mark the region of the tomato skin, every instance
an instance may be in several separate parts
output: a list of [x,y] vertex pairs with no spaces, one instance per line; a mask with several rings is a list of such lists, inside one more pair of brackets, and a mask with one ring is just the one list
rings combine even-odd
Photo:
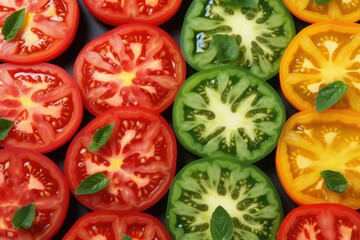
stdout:
[[330,108],[337,109],[345,109],[349,108],[360,112],[360,96],[357,82],[358,82],[360,67],[360,60],[356,57],[360,45],[359,41],[360,33],[360,25],[356,23],[350,23],[335,21],[325,21],[312,24],[304,28],[293,38],[285,52],[281,62],[279,76],[281,89],[288,102],[299,111],[304,110],[315,110],[315,98],[320,89],[329,84],[335,81],[341,81],[347,84],[349,88],[341,100]]
[[0,12],[0,26],[2,26],[7,16],[13,12],[26,7],[26,14],[25,21],[21,29],[15,39],[9,42],[5,41],[0,33],[0,61],[12,63],[31,64],[45,62],[49,61],[57,57],[65,51],[71,44],[76,34],[79,21],[80,13],[77,0],[54,0],[47,6],[44,2],[39,0],[31,1],[15,1],[9,0],[1,4],[12,10]]
[[[98,172],[105,174],[110,181],[109,185],[99,192],[88,195],[75,195],[79,202],[91,209],[96,210],[131,211],[141,211],[150,207],[165,195],[175,174],[177,151],[175,137],[168,123],[159,114],[144,108],[131,106],[133,107],[118,107],[107,111],[97,117],[82,129],[73,139],[66,154],[64,169],[65,175],[69,183],[70,190],[74,193],[81,181],[88,176]],[[92,152],[87,149],[92,140],[92,136],[96,130],[114,122],[114,129],[110,138],[106,145],[98,151]]]
[[147,10],[152,12],[149,14],[144,13],[143,9],[146,10],[146,0],[124,0],[120,2],[124,5],[122,6],[111,7],[112,4],[109,0],[108,6],[103,6],[107,1],[93,0],[82,0],[88,10],[93,15],[99,20],[107,24],[114,26],[118,26],[122,24],[129,23],[136,21],[151,24],[156,26],[161,24],[165,22],[171,18],[177,12],[181,5],[182,0],[158,0],[159,3],[154,7],[151,7],[151,2],[147,6]]
[[[39,153],[29,150],[18,148],[7,148],[0,150],[0,196],[0,239],[20,239],[25,240],[29,239],[44,240],[51,239],[61,227],[66,217],[70,195],[66,180],[60,168],[49,158]],[[14,229],[11,222],[12,216],[17,209],[32,202],[35,204],[35,219],[30,230],[20,229]]]
[[[277,146],[276,155],[276,170],[281,184],[288,195],[293,201],[300,205],[316,203],[340,203],[354,209],[360,209],[358,181],[360,176],[357,148],[359,141],[360,127],[359,123],[360,113],[350,110],[337,110],[329,109],[323,112],[307,111],[302,111],[295,114],[289,118],[285,124]],[[329,170],[340,172],[347,180],[349,184],[345,191],[340,194],[327,189],[323,179],[319,173],[325,170]]]
[[283,0],[284,3],[289,10],[298,18],[306,22],[310,23],[314,23],[322,21],[327,21],[332,20],[348,22],[357,22],[360,18],[360,2],[355,0],[346,1],[331,1],[326,4],[315,4],[313,0],[304,0],[300,1],[294,0]]
[[279,229],[277,236],[277,240],[294,240],[299,239],[300,236],[307,237],[307,239],[320,239],[337,240],[343,239],[356,240],[360,238],[360,213],[349,207],[340,204],[330,203],[322,203],[318,204],[310,204],[297,207],[290,211],[284,219]]
[[157,27],[148,24],[138,23],[130,23],[118,27],[102,35],[88,43],[77,56],[74,66],[74,77],[81,91],[84,105],[90,113],[96,116],[105,111],[114,107],[121,106],[138,106],[147,108],[157,112],[161,112],[171,105],[181,85],[185,80],[186,74],[186,64],[179,47],[175,41],[169,34]]
[[79,219],[77,221],[66,234],[62,240],[73,240],[88,239],[96,237],[106,236],[106,240],[122,239],[123,234],[124,234],[134,239],[144,240],[148,239],[171,240],[171,237],[159,220],[148,214],[137,212],[124,212],[97,211],[86,214]]
[[0,117],[13,121],[14,125],[5,139],[0,141],[0,146],[5,147],[19,147],[34,150],[43,153],[49,152],[61,146],[71,138],[78,128],[81,122],[83,114],[83,110],[81,96],[78,88],[75,82],[65,70],[55,65],[48,63],[43,63],[27,65],[5,63],[0,65]]

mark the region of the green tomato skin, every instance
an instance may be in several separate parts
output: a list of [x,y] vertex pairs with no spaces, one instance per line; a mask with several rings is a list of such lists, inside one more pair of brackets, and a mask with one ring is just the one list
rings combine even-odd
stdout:
[[186,150],[200,157],[224,156],[235,157],[242,161],[253,163],[262,159],[275,148],[286,119],[286,113],[284,105],[280,97],[271,85],[247,71],[240,68],[228,66],[224,66],[211,69],[203,70],[194,74],[187,79],[178,92],[173,105],[173,127],[178,140]]
[[169,191],[166,215],[166,226],[173,238],[174,239],[192,239],[211,240],[210,229],[210,220],[213,211],[220,205],[229,213],[234,222],[234,235],[232,239],[242,239],[249,240],[253,239],[268,240],[275,240],[277,231],[284,216],[280,198],[273,184],[266,174],[261,170],[253,165],[237,161],[236,159],[227,157],[212,157],[196,160],[183,167],[175,177]]
[[[226,3],[222,3],[218,0],[193,0],[187,11],[183,22],[180,39],[180,45],[184,56],[188,64],[196,70],[200,70],[212,68],[218,66],[237,66],[249,70],[260,78],[265,81],[275,76],[278,72],[282,55],[296,33],[295,24],[292,16],[281,0],[259,0],[258,9],[243,8],[238,6],[231,6]],[[239,47],[236,60],[223,61],[218,58],[217,50],[213,41],[212,36],[217,34],[225,34],[234,37],[238,43]]]

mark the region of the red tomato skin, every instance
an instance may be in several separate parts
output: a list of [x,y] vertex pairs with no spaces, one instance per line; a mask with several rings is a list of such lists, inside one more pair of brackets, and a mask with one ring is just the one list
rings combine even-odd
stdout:
[[106,235],[108,240],[122,239],[123,234],[135,239],[143,240],[147,239],[168,240],[172,239],[169,233],[159,220],[152,216],[146,213],[136,212],[130,212],[96,211],[87,214],[78,219],[75,223],[65,235],[63,240],[78,240],[83,239],[83,240],[98,236],[97,233],[101,236]]
[[[47,240],[52,238],[60,229],[65,220],[69,205],[70,193],[66,179],[60,168],[50,159],[44,155],[34,151],[20,148],[8,148],[4,149],[0,149],[0,180],[1,180],[2,171],[7,171],[3,167],[4,162],[10,159],[10,169],[12,165],[18,165],[23,163],[23,166],[30,165],[39,166],[43,181],[46,176],[51,176],[56,183],[48,186],[52,187],[55,185],[59,186],[57,192],[52,192],[51,199],[48,199],[48,203],[53,207],[53,212],[49,215],[51,221],[42,227],[44,232],[37,232],[37,229],[33,225],[29,230],[21,229],[23,228],[16,229],[12,227],[7,230],[0,227],[0,239],[13,240],[11,239],[28,240]],[[36,198],[36,190],[32,189],[25,192],[23,186],[22,179],[14,179],[20,177],[26,178],[26,176],[19,176],[24,170],[12,168],[14,169],[8,171],[13,174],[9,175],[9,186],[2,190],[2,182],[0,181],[0,204],[7,200],[8,197],[14,197],[14,199],[9,199],[10,203],[13,205],[21,204],[18,207],[24,206],[32,202],[35,202],[35,211],[38,212],[36,205],[43,205],[46,203],[43,197]],[[3,236],[4,231],[10,231],[15,234],[17,234],[17,238]],[[0,205],[0,223],[3,224],[2,219],[4,216]],[[9,207],[5,207],[5,212],[9,213]],[[43,206],[39,211],[44,211]],[[37,203],[38,200],[43,203]],[[15,173],[19,173],[15,177]],[[15,212],[14,208],[11,212]],[[36,176],[39,176],[37,171]],[[39,217],[37,214],[35,216]]]
[[[122,24],[131,23],[135,21],[151,24],[157,26],[163,24],[176,14],[181,5],[182,0],[168,0],[171,5],[167,9],[163,9],[150,15],[141,16],[134,5],[136,0],[124,0],[123,2],[125,11],[120,11],[116,12],[108,9],[107,10],[99,10],[99,5],[103,3],[103,1],[95,0],[83,0],[84,4],[91,14],[100,21],[109,25],[118,26]],[[127,13],[124,12],[127,11]]]
[[[162,198],[166,193],[170,186],[176,170],[177,146],[175,136],[170,126],[161,115],[145,108],[133,106],[127,107],[117,107],[109,110],[99,115],[81,130],[77,134],[71,142],[66,154],[64,166],[64,171],[71,191],[79,202],[88,208],[97,211],[106,210],[126,212],[127,211],[142,211],[152,206]],[[137,194],[125,197],[113,194],[109,190],[113,190],[112,185],[117,186],[120,184],[124,185],[129,189],[126,191],[134,191],[133,185],[131,187],[127,179],[119,183],[119,177],[116,183],[109,177],[110,183],[106,188],[96,193],[85,195],[76,195],[75,190],[84,178],[94,173],[89,174],[86,165],[90,161],[86,161],[86,158],[91,159],[91,167],[93,172],[102,172],[106,175],[114,176],[118,176],[128,169],[143,173],[136,166],[143,165],[136,160],[140,157],[127,157],[120,160],[128,163],[123,164],[114,171],[112,171],[112,157],[114,152],[119,153],[126,149],[130,148],[126,143],[124,147],[115,145],[122,141],[116,139],[120,132],[115,133],[124,120],[128,120],[129,118],[133,118],[137,120],[141,118],[147,119],[153,124],[156,118],[156,123],[161,125],[161,135],[164,135],[166,139],[166,148],[162,154],[167,156],[162,167],[158,172],[164,175],[154,190],[149,196],[134,200],[130,199]],[[92,141],[91,138],[96,130],[111,123],[116,123],[111,137],[104,147],[96,152],[90,153],[86,145]],[[141,142],[146,150],[150,142]],[[114,201],[113,198],[121,198],[121,201]],[[101,158],[96,156],[108,156],[100,159]],[[98,166],[94,167],[95,162]],[[146,133],[141,134],[146,135]]]
[[[9,63],[24,64],[33,64],[47,62],[52,60],[56,58],[66,51],[72,43],[74,39],[77,32],[80,16],[80,9],[77,0],[63,0],[68,3],[67,11],[71,11],[71,23],[66,25],[72,25],[70,31],[61,36],[65,36],[63,41],[59,43],[54,44],[47,48],[46,47],[46,51],[39,51],[30,55],[26,54],[21,54],[15,53],[12,49],[19,42],[20,34],[11,42],[7,42],[3,40],[2,33],[0,40],[0,61]],[[33,10],[33,6],[26,6],[30,9]],[[22,6],[15,10],[19,10],[23,8]],[[1,24],[3,24],[3,20],[0,20]]]
[[[155,26],[138,22],[134,22],[119,26],[92,40],[83,47],[76,59],[73,70],[74,74],[74,78],[78,85],[82,95],[84,107],[93,115],[96,116],[113,107],[122,106],[138,106],[147,108],[160,113],[169,107],[173,102],[179,89],[186,78],[186,63],[180,48],[174,39],[167,33],[161,29]],[[115,38],[119,38],[120,35],[131,35],[133,31],[140,32],[153,36],[158,41],[164,41],[163,46],[168,48],[171,56],[174,67],[173,71],[175,77],[171,76],[171,84],[167,83],[172,86],[167,95],[154,104],[149,98],[144,98],[144,94],[140,95],[139,84],[132,83],[129,87],[136,87],[136,92],[126,89],[119,83],[112,80],[106,79],[106,87],[102,82],[100,87],[95,87],[92,89],[91,84],[98,81],[93,81],[93,76],[89,77],[88,69],[85,69],[85,66],[93,66],[86,58],[89,54],[93,54],[99,46],[104,45]],[[133,70],[137,73],[141,72],[141,77],[136,77],[140,82],[150,76],[149,70],[142,68],[138,68],[139,64],[137,59],[135,67],[134,60],[129,60],[130,57],[126,53],[120,52],[115,52],[119,59],[120,64],[115,67],[111,66],[104,67],[108,72],[111,67],[111,74],[114,75],[129,71],[132,72]],[[112,90],[111,94],[121,98],[122,102],[116,101],[117,105],[110,105],[106,107],[96,103],[99,98],[103,101],[110,90]],[[124,96],[122,94],[123,91],[129,91],[134,97],[137,102],[136,105],[132,102],[126,99],[129,94]],[[93,91],[94,88],[96,90],[102,87],[106,88],[107,92],[100,95],[97,91]],[[91,94],[101,96],[96,98],[91,96]],[[148,47],[142,50],[146,52]],[[120,73],[118,68],[122,68]],[[94,59],[94,54],[91,58]],[[154,47],[153,43],[150,44]]]
[[[295,234],[300,234],[308,239],[325,240],[340,240],[344,239],[355,240],[359,240],[360,236],[360,213],[353,209],[344,205],[335,203],[318,203],[316,204],[302,205],[291,210],[284,219],[279,229],[277,236],[277,240],[294,240],[298,239]],[[345,238],[341,238],[340,229],[342,226],[343,228],[342,234],[347,234],[351,233],[351,235],[341,236]]]
[[[23,106],[11,108],[7,106],[10,98],[14,99],[21,105],[19,98],[18,92],[26,94],[31,88],[24,90],[22,86],[18,86],[14,83],[10,83],[9,86],[0,87],[0,117],[16,122],[14,126],[10,131],[8,136],[4,140],[0,140],[0,146],[5,147],[16,147],[30,149],[42,153],[46,153],[55,150],[67,142],[77,130],[81,123],[83,115],[83,111],[81,95],[75,82],[69,74],[63,69],[53,64],[47,63],[41,63],[28,65],[20,64],[4,63],[0,65],[0,76],[2,76],[9,71],[15,72],[19,69],[27,73],[33,71],[48,74],[52,76],[56,76],[58,80],[62,80],[62,85],[69,89],[68,94],[71,94],[73,110],[70,115],[68,124],[60,130],[54,131],[48,135],[44,134],[41,136],[47,136],[51,135],[55,136],[55,139],[48,139],[45,141],[33,141],[21,139],[17,139],[17,126],[19,123],[14,118],[19,118],[20,111],[29,110],[25,105]],[[45,122],[44,117],[47,112],[43,112],[42,117],[37,116],[42,114],[36,113],[36,119],[31,119],[36,123]],[[63,93],[60,91],[52,90],[54,95]],[[30,98],[36,98],[36,91]],[[46,100],[38,101],[39,105],[42,101],[46,102]]]

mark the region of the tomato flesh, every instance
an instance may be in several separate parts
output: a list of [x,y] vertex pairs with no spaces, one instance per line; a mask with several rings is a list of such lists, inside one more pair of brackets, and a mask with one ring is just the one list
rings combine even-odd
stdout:
[[345,95],[331,108],[342,109],[350,108],[356,111],[360,111],[360,98],[358,82],[360,67],[359,51],[360,45],[360,24],[350,23],[332,22],[328,22],[316,23],[305,28],[295,37],[286,50],[280,66],[280,82],[282,91],[287,100],[298,110],[313,110],[315,106],[315,99],[320,89],[335,81],[341,81],[347,84],[349,87]]
[[27,65],[4,64],[0,65],[0,74],[2,78],[0,81],[0,117],[13,121],[15,125],[4,140],[0,141],[0,145],[6,147],[10,146],[31,149],[41,152],[48,152],[57,148],[67,141],[77,129],[81,121],[82,117],[81,95],[76,85],[71,78],[69,74],[62,69],[54,65],[45,64]]
[[23,24],[14,40],[9,42],[4,40],[3,34],[0,37],[0,61],[19,63],[35,63],[48,61],[56,57],[66,50],[72,41],[76,33],[79,16],[79,8],[76,0],[65,1],[63,0],[29,1],[19,1],[7,0],[0,3],[0,26],[2,27],[6,18],[13,12],[25,8],[26,10],[25,19]]
[[173,16],[177,11],[181,5],[182,0],[127,0],[118,1],[106,0],[102,1],[98,0],[83,0],[84,4],[91,13],[101,21],[114,26],[118,26],[122,24],[137,21],[155,25],[159,25],[165,22]]
[[[69,180],[70,188],[73,192],[84,178],[98,172],[104,173],[111,182],[104,190],[92,195],[75,195],[80,202],[91,209],[102,209],[123,211],[132,210],[143,210],[151,206],[161,198],[167,190],[174,175],[176,162],[176,142],[170,127],[158,114],[140,107],[119,107],[108,111],[95,119],[78,134],[72,142],[67,153],[65,163],[65,175]],[[92,152],[88,150],[88,146],[92,140],[92,135],[97,129],[114,122],[115,126],[112,135],[108,143],[98,151]]]
[[63,238],[65,240],[72,240],[103,239],[110,240],[121,239],[124,234],[134,239],[141,240],[151,239],[162,240],[167,240],[171,239],[170,235],[160,221],[148,214],[144,213],[128,212],[119,214],[109,212],[97,211],[95,212],[89,213],[83,216],[79,219],[77,221]]
[[[0,239],[50,239],[60,228],[65,218],[69,202],[69,192],[63,175],[60,169],[49,159],[38,153],[23,149],[16,149],[11,148],[0,150],[0,194],[2,197],[0,199]],[[30,230],[20,229],[15,229],[12,224],[12,217],[16,210],[32,202],[35,204],[35,218]]]
[[169,193],[166,216],[166,223],[169,230],[172,235],[173,239],[212,239],[210,232],[210,220],[213,212],[220,205],[227,211],[233,220],[234,226],[234,234],[232,239],[275,239],[277,231],[283,217],[281,202],[273,184],[263,172],[252,165],[238,161],[234,158],[226,157],[213,157],[207,158],[199,159],[188,164],[179,171],[173,181]]
[[83,96],[85,106],[92,114],[97,115],[113,107],[120,106],[138,106],[145,107],[160,112],[164,110],[171,104],[174,99],[178,89],[185,79],[185,62],[179,49],[173,39],[166,33],[156,27],[148,25],[131,23],[133,24],[123,25],[97,38],[83,48],[76,60],[74,68],[74,77],[78,83]]
[[275,146],[285,120],[285,109],[279,96],[270,85],[249,72],[233,67],[220,67],[209,70],[203,70],[189,77],[180,89],[173,106],[173,117],[174,129],[180,143],[188,150],[199,156],[234,156],[243,161],[252,163],[260,160],[270,152]]
[[[227,1],[199,0],[197,1],[192,1],[188,9],[182,26],[180,42],[182,51],[187,62],[197,70],[210,69],[216,66],[235,66],[243,68],[250,71],[262,79],[266,81],[278,73],[281,58],[286,48],[295,34],[295,26],[291,15],[280,0],[275,0],[269,1],[259,0],[257,8],[247,8],[233,5]],[[218,57],[216,46],[214,43],[213,36],[219,34],[234,38],[238,46],[236,59],[229,61],[225,61]]]
[[292,13],[297,17],[302,20],[307,22],[312,23],[323,21],[335,20],[339,21],[354,22],[360,20],[360,2],[356,0],[340,1],[331,1],[325,4],[316,4],[314,1],[310,0],[296,1],[298,0],[284,0],[283,2]]
[[[292,199],[299,204],[321,203],[326,202],[340,203],[355,209],[360,208],[359,195],[358,180],[360,176],[358,156],[358,150],[360,129],[358,123],[359,113],[348,110],[329,110],[319,113],[311,111],[303,111],[294,115],[286,122],[281,136],[279,140],[276,155],[276,168],[281,183],[285,190]],[[340,172],[347,180],[349,184],[344,193],[336,193],[326,188],[324,181],[320,174],[323,170],[329,170]]]
[[355,240],[359,239],[360,229],[360,214],[354,210],[343,205],[330,203],[325,203],[321,204],[312,204],[294,208],[285,218],[280,227],[278,234],[278,240],[296,240],[300,239],[319,240],[345,240],[343,239],[351,240]]

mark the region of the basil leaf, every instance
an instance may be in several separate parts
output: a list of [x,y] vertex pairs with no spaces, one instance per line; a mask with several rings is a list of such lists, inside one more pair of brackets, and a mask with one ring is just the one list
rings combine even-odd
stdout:
[[218,57],[220,61],[230,61],[234,60],[238,57],[238,53],[239,49],[238,44],[235,39],[228,35],[223,35],[217,34],[212,36],[214,43],[215,47],[217,51],[217,57]]
[[23,24],[25,19],[25,15],[26,11],[25,8],[14,12],[7,17],[4,22],[4,24],[2,28],[2,33],[4,37],[4,40],[9,41],[13,40],[15,38]]
[[22,228],[26,229],[30,229],[33,222],[35,218],[35,204],[33,203],[31,203],[18,209],[13,216],[12,221],[12,223],[15,229]]
[[108,178],[103,173],[99,172],[89,176],[82,181],[79,185],[75,191],[75,194],[78,195],[83,195],[92,194],[100,191],[106,187],[109,183],[110,182]]
[[319,91],[315,100],[315,103],[316,111],[319,112],[327,109],[334,105],[336,102],[340,100],[347,90],[349,86],[341,81],[336,81],[329,84],[323,88]]
[[114,129],[114,124],[110,124],[96,130],[93,136],[93,142],[90,143],[89,147],[89,151],[96,151],[105,146],[105,145],[108,141],[109,140],[112,133],[113,127]]
[[7,136],[11,128],[13,127],[14,123],[13,121],[2,118],[0,118],[0,140],[4,140]]
[[340,172],[336,172],[331,170],[325,170],[320,173],[324,180],[327,189],[338,193],[343,193],[346,189],[348,185],[348,181],[346,179]]
[[230,216],[222,206],[218,206],[213,213],[210,222],[210,229],[211,235],[213,240],[231,240],[233,236],[234,230],[234,226],[232,218]]
[[315,0],[314,3],[317,4],[326,4],[331,2],[333,0]]
[[133,240],[131,237],[125,234],[122,235],[122,240]]
[[258,8],[258,6],[259,0],[221,0],[219,1],[228,5],[244,7],[249,8]]

